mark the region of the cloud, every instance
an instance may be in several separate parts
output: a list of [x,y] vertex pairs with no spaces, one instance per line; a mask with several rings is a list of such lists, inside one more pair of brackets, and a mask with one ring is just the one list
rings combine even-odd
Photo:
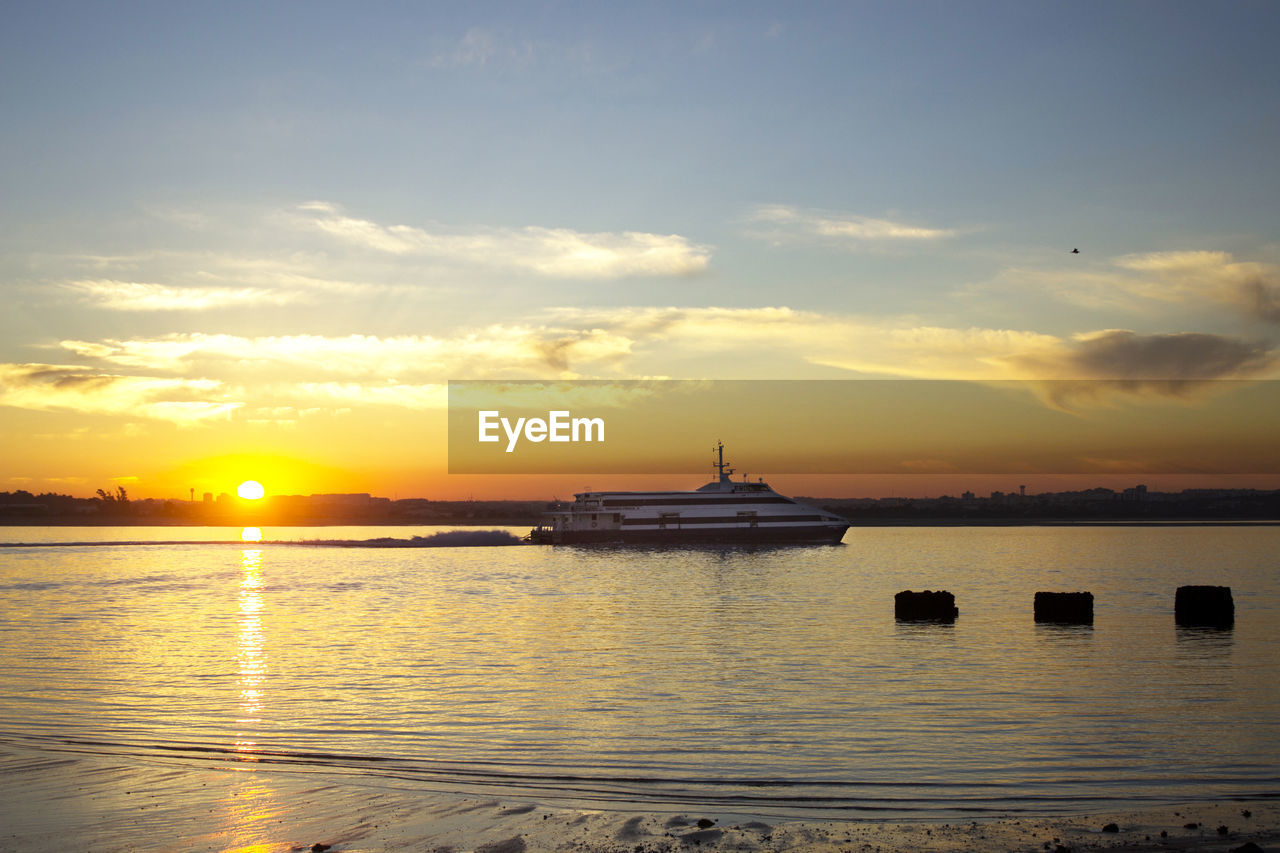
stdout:
[[390,255],[413,256],[483,266],[518,269],[542,275],[572,278],[616,278],[630,276],[687,276],[706,270],[710,256],[710,248],[692,243],[686,237],[633,231],[611,232],[580,232],[569,229],[534,226],[446,231],[432,231],[405,225],[385,225],[340,214],[335,206],[320,202],[310,202],[299,209],[315,215],[306,219],[310,226],[352,245]]
[[1108,260],[1100,266],[1079,270],[1012,268],[1001,273],[997,280],[1002,289],[1014,288],[1044,293],[1062,301],[1093,309],[1118,309],[1136,313],[1150,311],[1153,305],[1161,304],[1195,310],[1214,305],[1229,306],[1250,319],[1267,323],[1280,323],[1280,267],[1271,264],[1236,261],[1230,253],[1219,251],[1171,251],[1127,255]]
[[794,378],[810,377],[814,366],[827,366],[865,377],[1019,382],[1058,409],[1081,403],[1108,403],[1123,399],[1194,400],[1226,385],[1221,380],[1263,379],[1276,376],[1280,355],[1268,344],[1228,336],[1196,333],[1140,334],[1125,330],[1102,330],[1064,338],[1032,331],[975,327],[953,328],[915,323],[909,318],[874,318],[820,314],[777,307],[749,309],[706,308],[622,309],[607,310],[559,309],[553,315],[563,324],[584,324],[630,341],[627,367],[657,375],[672,358],[678,363],[715,364],[717,378],[760,378],[750,372],[761,364],[780,365]]
[[79,293],[93,305],[111,310],[138,311],[198,311],[221,308],[232,308],[250,305],[280,305],[301,300],[299,292],[284,291],[253,287],[176,287],[160,284],[99,279],[74,281],[67,285],[70,289]]
[[1140,335],[1128,330],[1107,330],[1079,335],[1051,350],[1013,356],[1009,360],[1026,378],[1049,380],[1035,389],[1053,406],[1066,409],[1079,404],[1107,403],[1118,397],[1132,397],[1193,400],[1214,392],[1226,380],[1254,379],[1273,375],[1280,358],[1268,345],[1220,335],[1193,333]]
[[956,236],[956,230],[934,228],[846,213],[799,208],[794,206],[776,204],[757,206],[748,217],[749,222],[763,226],[758,235],[777,243],[818,242],[850,249],[936,241]]
[[225,418],[241,406],[240,402],[227,400],[220,392],[223,383],[206,379],[184,379],[128,376],[98,372],[80,366],[37,364],[0,364],[0,405],[43,411],[59,410],[98,415],[122,415],[167,421],[184,426]]
[[1190,333],[1140,335],[1128,330],[1106,330],[1074,336],[1074,346],[1063,348],[1055,365],[1031,355],[1020,360],[1039,373],[1066,373],[1066,378],[1193,380],[1253,377],[1274,367],[1278,357],[1268,346],[1221,335]]
[[[320,302],[324,297],[362,297],[377,293],[402,295],[408,292],[429,292],[433,289],[417,284],[398,283],[383,270],[374,270],[372,279],[357,280],[341,277],[342,267],[319,251],[285,250],[268,257],[234,251],[192,250],[158,250],[126,256],[67,255],[42,257],[42,262],[58,270],[50,279],[56,288],[73,293],[88,304],[108,310],[129,311],[203,311],[226,307],[285,305]],[[364,277],[370,273],[370,264],[360,263],[357,270]]]
[[321,383],[354,381],[409,388],[454,379],[638,378],[671,375],[672,363],[695,367],[694,378],[751,370],[762,361],[793,367],[797,378],[812,376],[815,365],[873,376],[946,379],[1087,379],[1196,380],[1258,377],[1276,369],[1277,355],[1268,344],[1227,336],[1196,333],[1142,334],[1125,330],[1094,331],[1067,338],[1026,330],[976,327],[954,328],[916,322],[911,317],[883,318],[825,314],[778,307],[751,308],[680,308],[552,309],[530,324],[497,324],[444,336],[296,335],[250,337],[224,334],[178,333],[146,338],[61,341],[67,351],[118,367],[184,375],[244,376]]
[[176,333],[154,338],[61,341],[62,347],[81,356],[123,367],[181,373],[260,376],[265,369],[274,375],[297,378],[339,376],[386,381],[399,377],[462,378],[560,378],[573,375],[575,364],[606,364],[627,355],[631,342],[607,331],[592,329],[550,329],[543,327],[496,325],[447,337],[350,335],[337,337],[313,335],[248,337],[222,334]]
[[1061,342],[1057,337],[1029,331],[979,328],[949,328],[918,323],[909,318],[879,318],[800,311],[786,307],[736,308],[692,308],[558,309],[548,315],[564,325],[587,325],[630,341],[632,362],[653,358],[659,364],[668,357],[697,356],[696,364],[715,365],[701,374],[755,369],[762,360],[790,367],[797,379],[811,374],[815,365],[868,375],[922,378],[1006,378],[1012,369],[1004,360],[1013,355],[1053,348]]
[[[1236,261],[1230,253],[1215,251],[1181,251],[1131,255],[1119,258],[1116,264],[1122,268],[1151,275],[1159,285],[1166,287],[1171,298],[1180,300],[1201,299],[1214,300],[1232,305],[1253,319],[1280,324],[1280,268],[1270,264]],[[1138,285],[1144,294],[1151,295],[1152,288],[1144,282]]]
[[[641,379],[654,377],[781,379],[857,377],[1095,383],[1106,380],[1106,394],[1171,398],[1200,394],[1216,380],[1265,378],[1276,374],[1279,358],[1269,344],[1230,336],[1196,333],[1148,334],[1110,329],[1064,337],[1023,329],[942,326],[907,316],[889,318],[821,313],[776,306],[752,308],[694,307],[552,308],[526,322],[464,329],[445,335],[310,335],[250,336],[192,333],[60,342],[66,350],[105,365],[58,381],[109,382],[114,369],[180,376],[216,376],[253,405],[390,406],[419,410],[439,407],[444,381],[451,379]],[[1055,392],[1054,405],[1066,406],[1069,394]],[[1080,400],[1088,396],[1078,389],[1070,393]]]

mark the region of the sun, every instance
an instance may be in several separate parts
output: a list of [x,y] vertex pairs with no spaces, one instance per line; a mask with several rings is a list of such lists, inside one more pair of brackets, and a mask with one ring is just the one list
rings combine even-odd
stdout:
[[262,484],[254,480],[248,480],[240,484],[237,489],[237,493],[242,499],[249,500],[258,500],[264,497],[265,493],[265,489]]

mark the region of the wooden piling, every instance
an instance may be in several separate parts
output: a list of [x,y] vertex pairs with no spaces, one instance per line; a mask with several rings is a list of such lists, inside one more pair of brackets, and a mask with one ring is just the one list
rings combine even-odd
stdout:
[[1227,628],[1234,625],[1234,604],[1230,586],[1188,585],[1177,588],[1175,598],[1175,620],[1177,625]]
[[955,605],[954,595],[950,592],[929,590],[917,592],[907,590],[895,594],[895,619],[903,621],[921,621],[954,622],[958,615],[958,609]]
[[1055,592],[1037,591],[1034,596],[1033,608],[1035,621],[1064,624],[1093,624],[1093,607],[1094,599],[1092,592]]

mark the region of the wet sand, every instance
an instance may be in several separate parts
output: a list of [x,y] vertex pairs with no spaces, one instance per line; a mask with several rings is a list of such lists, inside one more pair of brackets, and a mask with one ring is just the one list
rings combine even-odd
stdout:
[[1050,817],[1011,815],[973,820],[789,819],[778,816],[654,810],[651,806],[596,808],[453,794],[410,781],[322,771],[272,769],[251,763],[198,765],[86,754],[56,753],[0,744],[0,850],[48,853],[67,851],[235,851],[263,853],[310,850],[319,843],[338,853],[365,851],[415,851],[501,853],[528,851],[615,851],[619,853],[661,853],[665,851],[780,851],[1005,851],[1168,850],[1233,851],[1253,842],[1262,850],[1280,851],[1280,808],[1274,800],[1152,807]]

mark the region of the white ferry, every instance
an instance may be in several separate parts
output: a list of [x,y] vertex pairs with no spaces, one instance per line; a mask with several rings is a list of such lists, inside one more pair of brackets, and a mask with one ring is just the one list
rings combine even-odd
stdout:
[[756,543],[785,544],[839,544],[849,526],[845,518],[805,505],[777,493],[765,482],[732,481],[733,468],[723,461],[723,443],[716,444],[718,479],[692,491],[642,492],[586,492],[576,494],[573,504],[545,513],[545,520],[528,535],[531,542],[556,544],[615,543],[679,544],[684,543],[741,544]]

